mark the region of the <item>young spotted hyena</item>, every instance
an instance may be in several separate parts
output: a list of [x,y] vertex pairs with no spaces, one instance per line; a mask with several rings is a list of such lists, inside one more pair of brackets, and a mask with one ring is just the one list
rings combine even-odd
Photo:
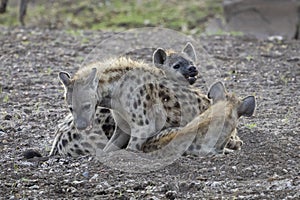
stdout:
[[[252,116],[255,109],[255,99],[253,96],[249,96],[241,100],[234,95],[227,93],[224,86],[221,82],[217,82],[209,89],[208,97],[212,99],[213,104],[210,108],[183,127],[171,128],[167,128],[154,137],[148,139],[142,146],[142,150],[147,153],[155,151],[155,156],[160,153],[163,155],[168,152],[171,155],[180,149],[185,150],[185,153],[191,155],[204,155],[208,153],[213,154],[224,153],[226,145],[230,142],[230,138],[236,128],[238,120],[241,116]],[[195,137],[191,144],[187,142],[189,137]],[[162,151],[156,151],[160,149]]]
[[[116,126],[115,122],[109,109],[98,106],[96,109],[93,130],[76,130],[72,114],[68,114],[62,122],[58,126],[56,130],[56,136],[50,152],[50,156],[58,154],[63,155],[67,155],[75,157],[77,156],[86,154],[95,155],[97,149],[103,149],[106,144],[113,134]],[[196,60],[196,55],[193,47],[191,43],[187,43],[181,52],[175,52],[170,50],[166,51],[160,47],[153,53],[153,63],[156,67],[161,68],[165,72],[167,76],[174,76],[179,79],[185,78],[192,85],[197,79],[198,72],[194,64]],[[121,144],[119,148],[123,147]]]
[[114,148],[114,144],[123,145],[126,138],[130,137],[127,147],[128,149],[141,151],[141,145],[150,137],[165,128],[172,127],[184,126],[194,118],[206,110],[210,105],[210,100],[197,89],[181,81],[171,77],[167,77],[164,71],[151,65],[138,61],[134,61],[123,57],[122,58],[112,59],[102,63],[95,63],[79,70],[72,79],[66,72],[60,72],[60,78],[65,87],[65,94],[66,100],[72,111],[75,127],[80,130],[90,129],[93,125],[96,106],[103,106],[111,109],[115,120],[117,124],[117,129],[104,150],[109,151]]

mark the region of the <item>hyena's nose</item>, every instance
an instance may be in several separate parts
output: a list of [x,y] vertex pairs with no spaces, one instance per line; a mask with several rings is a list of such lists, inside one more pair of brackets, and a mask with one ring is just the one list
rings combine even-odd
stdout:
[[79,130],[83,130],[87,128],[88,126],[88,125],[87,121],[81,118],[78,118],[76,121],[76,128]]
[[188,70],[191,72],[197,71],[196,67],[194,66],[190,66]]
[[190,76],[196,76],[198,73],[198,71],[195,66],[190,66],[188,69]]

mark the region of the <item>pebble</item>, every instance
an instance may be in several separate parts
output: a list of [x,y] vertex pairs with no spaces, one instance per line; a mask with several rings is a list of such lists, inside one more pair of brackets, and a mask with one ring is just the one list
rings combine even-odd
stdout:
[[82,175],[86,178],[90,177],[89,176],[89,172],[87,171],[83,172]]
[[11,120],[12,119],[12,115],[7,114],[6,116],[5,114],[4,120]]
[[0,131],[0,137],[5,135],[6,133],[2,131]]

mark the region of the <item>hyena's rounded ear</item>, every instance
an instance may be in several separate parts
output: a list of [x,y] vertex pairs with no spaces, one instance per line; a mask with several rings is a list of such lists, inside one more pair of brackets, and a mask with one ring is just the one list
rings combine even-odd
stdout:
[[92,68],[91,72],[88,77],[87,80],[87,84],[93,88],[96,89],[98,85],[97,70],[96,68]]
[[62,71],[60,72],[59,72],[58,76],[60,80],[66,88],[67,87],[70,85],[71,81],[70,78],[71,80],[71,75],[70,77],[69,73]]
[[219,81],[215,83],[210,87],[207,97],[208,95],[208,98],[213,100],[213,103],[216,103],[218,101],[227,99],[226,98],[226,90],[224,84],[220,81]]
[[252,116],[255,110],[256,105],[255,98],[254,96],[249,96],[243,99],[241,104],[238,108],[238,117],[242,116],[246,116],[248,117]]
[[167,54],[164,49],[160,48],[159,48],[155,50],[153,54],[153,63],[155,66],[159,66],[164,64],[166,60],[167,56]]
[[196,58],[197,58],[195,50],[193,45],[191,44],[193,43],[188,42],[183,49],[182,52],[187,54],[193,61],[194,62],[196,62]]

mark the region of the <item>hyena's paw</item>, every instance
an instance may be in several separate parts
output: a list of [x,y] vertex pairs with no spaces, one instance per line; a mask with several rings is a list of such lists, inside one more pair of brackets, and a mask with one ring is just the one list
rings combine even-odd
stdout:
[[243,145],[243,141],[237,136],[231,136],[226,146],[226,149],[229,150],[240,150],[242,145]]

